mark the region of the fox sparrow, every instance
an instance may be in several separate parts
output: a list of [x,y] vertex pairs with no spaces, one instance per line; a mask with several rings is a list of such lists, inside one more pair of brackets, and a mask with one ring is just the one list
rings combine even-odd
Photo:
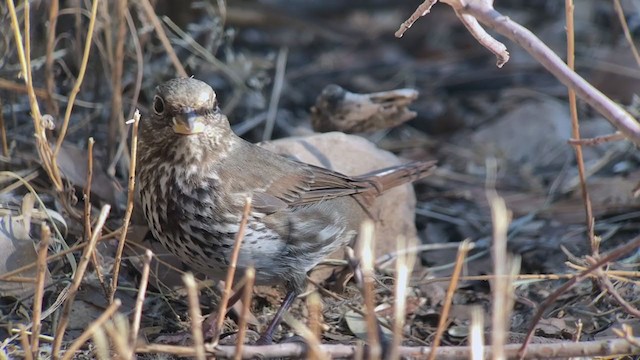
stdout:
[[204,82],[191,78],[172,79],[157,87],[151,114],[140,123],[138,180],[144,213],[152,233],[166,248],[193,268],[216,279],[224,279],[227,270],[246,197],[252,196],[252,207],[239,255],[237,269],[239,277],[250,265],[256,269],[256,284],[284,284],[288,292],[276,316],[261,339],[262,343],[271,342],[272,332],[297,295],[304,290],[306,274],[325,257],[353,239],[362,221],[371,215],[368,210],[377,196],[390,188],[425,177],[434,166],[434,162],[416,162],[380,170],[365,175],[353,177],[286,158],[243,140],[232,132],[226,116],[220,112],[215,92]]

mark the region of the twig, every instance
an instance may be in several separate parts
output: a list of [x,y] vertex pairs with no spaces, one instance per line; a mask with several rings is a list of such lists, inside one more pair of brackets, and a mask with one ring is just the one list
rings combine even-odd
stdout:
[[133,314],[133,318],[131,328],[131,339],[130,337],[131,348],[134,349],[136,345],[141,319],[142,310],[147,289],[150,270],[150,264],[154,253],[150,250],[148,248],[145,252],[143,259],[143,269],[141,275],[140,284],[137,295],[135,309]]
[[[90,20],[86,32],[87,36],[78,74],[77,78],[69,95],[69,98],[65,113],[64,119],[56,142],[55,148],[53,151],[52,163],[55,168],[57,168],[57,156],[60,150],[66,134],[76,96],[79,92],[85,76],[91,47],[97,14],[98,5],[100,0],[94,0],[92,7]],[[78,27],[78,32],[80,32]]]
[[431,8],[438,0],[426,0],[421,4],[419,5],[409,18],[400,25],[399,29],[395,33],[396,38],[401,38],[408,29],[421,17],[426,15],[430,12]]
[[635,250],[640,246],[640,235],[625,244],[613,250],[603,257],[599,259],[587,269],[568,281],[548,296],[540,305],[536,313],[531,321],[531,325],[524,342],[521,346],[518,354],[521,359],[524,358],[528,350],[530,341],[532,339],[535,326],[539,321],[550,305],[556,301],[560,295],[567,291],[580,282],[589,277],[590,274],[598,270],[599,267]]
[[576,139],[573,138],[568,140],[568,143],[572,145],[590,146],[594,146],[602,144],[608,142],[617,141],[627,139],[623,134],[619,132],[614,132],[616,133],[596,137],[587,139],[582,138]]
[[90,259],[90,254],[94,251],[98,238],[98,234],[100,234],[110,210],[110,205],[104,205],[102,208],[95,227],[93,231],[92,236],[85,249],[78,265],[76,273],[71,286],[66,300],[63,307],[62,314],[55,332],[55,336],[53,346],[52,355],[54,359],[58,359],[61,346],[64,334],[69,321],[69,317],[73,303],[88,264]]
[[62,360],[66,360],[73,359],[75,354],[82,346],[85,342],[95,334],[96,330],[102,326],[116,311],[121,305],[120,299],[115,299],[115,301],[109,305],[105,311],[85,329],[81,335],[75,339],[73,343],[66,349]]
[[494,38],[485,31],[480,25],[475,17],[461,12],[454,6],[454,10],[457,16],[473,37],[482,45],[496,56],[497,60],[496,66],[499,68],[503,67],[509,60],[510,56],[505,45]]
[[236,359],[240,359],[243,351],[244,341],[246,334],[247,320],[250,314],[250,310],[251,300],[253,292],[253,287],[255,279],[255,270],[253,267],[249,267],[246,271],[244,276],[245,282],[242,288],[243,293],[242,302],[242,310],[240,316],[240,320],[238,326],[238,333],[236,345]]
[[270,99],[265,128],[262,139],[262,141],[266,141],[271,140],[275,124],[278,108],[279,100],[281,95],[283,84],[288,52],[287,48],[281,48],[278,54],[276,62],[276,69],[274,83]]
[[172,47],[170,42],[164,30],[160,21],[155,13],[153,8],[149,1],[150,0],[142,0],[138,2],[142,7],[146,15],[152,23],[154,28],[157,35],[164,47],[176,71],[180,77],[186,77],[188,76],[185,70]]
[[[640,124],[626,111],[569,68],[556,54],[530,31],[497,11],[492,6],[493,1],[483,0],[440,0],[452,7],[457,14],[469,15],[520,45],[524,49],[561,82],[566,86],[575,90],[576,94],[606,118],[616,129],[620,131],[631,141],[636,145],[640,145]],[[412,17],[419,18],[420,12],[417,10]],[[499,49],[490,49],[494,52]],[[477,37],[478,33],[473,35]],[[487,46],[486,42],[482,44]]]
[[[626,111],[569,68],[551,49],[527,29],[501,14],[491,7],[486,5],[483,1],[469,0],[461,11],[475,17],[484,24],[495,30],[502,35],[507,37],[518,44],[529,53],[561,82],[566,86],[574,89],[577,95],[610,121],[612,125],[626,135],[628,139],[640,146],[640,124]],[[454,0],[446,0],[447,3]]]
[[[579,145],[574,145],[574,149],[576,157],[582,197],[584,205],[587,228],[587,232],[592,252],[595,256],[599,251],[599,244],[596,240],[592,205],[587,187],[582,147]],[[573,72],[575,68],[575,55],[574,24],[573,17],[574,7],[573,0],[565,0],[566,29],[567,39],[567,66]],[[575,90],[569,87],[568,92],[572,129],[572,138],[580,141],[580,129],[578,119],[576,96]]]
[[[527,359],[546,358],[565,358],[574,356],[587,357],[623,355],[637,353],[640,349],[632,343],[624,339],[605,339],[605,340],[581,342],[577,343],[552,343],[532,344],[527,355]],[[285,343],[283,344],[256,346],[245,346],[242,355],[243,359],[261,358],[302,358],[306,352],[306,345],[298,343]],[[136,349],[136,353],[168,353],[182,357],[195,356],[195,350],[190,346],[178,346],[158,344],[142,344]],[[331,344],[324,344],[319,347],[322,352],[330,355],[334,358],[352,358],[358,350],[359,345]],[[447,346],[436,349],[436,357],[440,359],[455,358],[461,358],[468,359],[475,349],[461,346]],[[224,346],[209,344],[205,344],[207,355],[222,358],[234,358],[236,347],[232,345]],[[413,358],[426,358],[432,351],[430,346],[418,346],[414,347],[402,346],[399,350],[401,356]],[[509,344],[504,346],[504,354],[511,359],[517,355],[520,344]],[[494,358],[491,347],[484,347],[483,358]]]
[[[41,226],[41,239],[38,246],[36,283],[34,295],[33,310],[32,320],[33,326],[32,330],[31,351],[35,359],[39,358],[38,354],[39,346],[39,337],[41,326],[41,319],[45,277],[46,279],[47,267],[47,261],[46,261],[51,233],[49,227],[43,222]],[[25,352],[29,351],[25,348]]]
[[233,281],[235,273],[240,250],[250,213],[252,201],[252,197],[247,197],[245,203],[238,231],[235,238],[232,254],[225,282],[225,286],[219,306],[218,316],[216,324],[214,337],[212,343],[217,344],[218,342],[218,336],[222,328],[226,314],[227,304],[231,295]]
[[460,244],[456,258],[455,266],[452,275],[452,279],[447,290],[437,329],[432,344],[432,349],[435,350],[429,353],[429,360],[435,359],[437,352],[435,351],[438,347],[445,330],[449,314],[452,304],[453,296],[458,285],[459,281],[459,277],[462,271],[462,266],[469,250],[468,246],[469,242],[466,240]]
[[129,224],[133,211],[135,191],[135,179],[136,167],[137,147],[138,129],[140,118],[140,114],[137,110],[133,118],[133,122],[131,142],[131,155],[129,171],[127,205],[123,221],[122,229],[120,235],[116,256],[114,260],[113,276],[112,280],[110,296],[110,302],[113,301],[117,287],[121,262]]
[[[640,318],[640,311],[624,300],[624,298],[620,295],[611,281],[604,272],[601,267],[596,270],[600,281],[599,283],[602,290],[608,292],[621,307],[630,315],[637,318]],[[590,256],[590,262],[595,261]]]
[[198,292],[198,288],[194,276],[190,273],[186,273],[183,277],[183,281],[187,290],[189,310],[189,314],[191,319],[191,327],[192,337],[194,342],[193,346],[195,349],[195,357],[199,360],[205,360],[206,358],[204,346],[204,340],[202,330],[202,318],[199,301]]

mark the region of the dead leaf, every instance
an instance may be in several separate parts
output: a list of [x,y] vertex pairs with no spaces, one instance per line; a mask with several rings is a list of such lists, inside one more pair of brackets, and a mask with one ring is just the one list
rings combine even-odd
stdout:
[[[363,340],[367,340],[367,334],[370,329],[369,328],[366,319],[361,315],[353,310],[349,310],[345,315],[345,320],[350,331],[357,337]],[[386,336],[391,337],[392,335],[392,331],[384,327],[381,327],[383,332]]]
[[[64,142],[58,154],[57,163],[64,178],[75,185],[83,188],[86,186],[87,174],[87,152]],[[123,191],[117,183],[110,178],[99,162],[94,161],[92,179],[91,192],[105,202],[114,205],[119,204],[124,202]]]
[[[34,243],[29,234],[25,221],[28,217],[10,215],[6,215],[0,218],[0,274],[6,273],[37,261],[37,254]],[[6,282],[0,281],[0,296],[26,297],[33,295],[35,287],[34,283],[18,282]],[[36,267],[19,273],[15,276],[35,279],[36,275]],[[48,270],[45,279],[45,286],[50,283],[50,276]]]

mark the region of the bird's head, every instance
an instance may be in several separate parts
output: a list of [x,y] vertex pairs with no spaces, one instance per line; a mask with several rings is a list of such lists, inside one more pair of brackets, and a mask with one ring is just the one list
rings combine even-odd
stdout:
[[210,86],[199,80],[192,78],[177,78],[158,85],[148,117],[141,122],[140,137],[145,145],[167,150],[177,147],[185,148],[190,151],[203,152],[222,150],[230,139],[231,132],[227,118],[219,109],[216,93]]

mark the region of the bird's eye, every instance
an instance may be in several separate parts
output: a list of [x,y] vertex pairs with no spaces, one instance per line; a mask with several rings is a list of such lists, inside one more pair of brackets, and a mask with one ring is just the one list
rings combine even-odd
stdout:
[[158,115],[162,115],[163,114],[165,110],[165,106],[164,101],[160,96],[156,95],[154,98],[153,107],[154,112]]

